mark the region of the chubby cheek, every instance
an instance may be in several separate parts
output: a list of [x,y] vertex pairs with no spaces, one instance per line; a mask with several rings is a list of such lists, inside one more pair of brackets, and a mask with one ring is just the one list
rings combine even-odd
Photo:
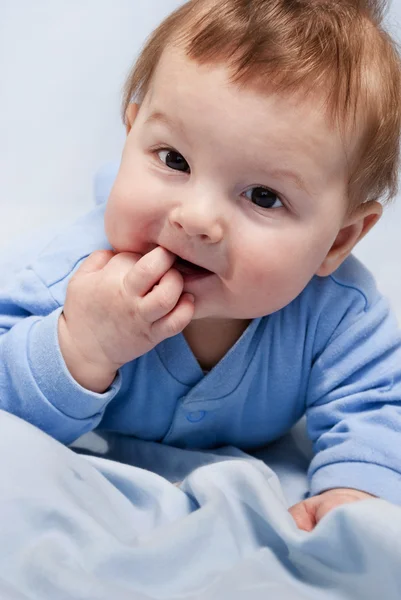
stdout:
[[131,231],[132,225],[132,220],[130,217],[130,211],[127,203],[123,202],[115,195],[111,195],[106,208],[105,217],[105,229],[108,240],[115,250],[120,251],[127,250],[127,246],[128,240],[132,239]]
[[286,244],[281,241],[281,250],[265,250],[262,254],[249,252],[238,260],[235,276],[235,286],[243,301],[243,305],[248,307],[253,314],[248,316],[255,317],[272,313],[284,307],[297,297],[315,274],[317,269],[320,265],[320,259],[323,259],[325,249],[316,248],[312,249],[306,244]]
[[253,318],[272,313],[282,308],[292,301],[300,292],[304,286],[301,283],[302,279],[296,271],[291,265],[271,265],[267,260],[265,265],[258,268],[250,267],[244,270],[242,276],[239,270],[238,272],[237,285],[238,293],[242,300],[241,304],[249,309],[250,314],[245,316]]
[[146,220],[147,206],[146,197],[142,196],[141,190],[137,189],[133,192],[128,193],[121,190],[115,185],[110,195],[106,209],[105,216],[105,229],[108,240],[115,250],[120,251],[140,252],[146,239]]

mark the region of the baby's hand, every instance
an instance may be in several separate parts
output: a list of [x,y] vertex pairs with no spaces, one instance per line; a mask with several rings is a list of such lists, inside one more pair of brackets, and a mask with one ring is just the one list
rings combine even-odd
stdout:
[[291,507],[289,511],[296,523],[299,529],[307,531],[311,531],[324,516],[334,508],[340,505],[374,497],[368,493],[353,489],[343,488],[335,488],[327,491],[303,501]]
[[183,292],[183,279],[181,274],[172,267],[176,257],[160,246],[143,256],[127,252],[116,254],[111,251],[96,251],[85,260],[69,283],[63,312],[59,321],[59,338],[60,348],[69,371],[78,383],[90,390],[101,393],[110,386],[119,368],[126,363],[146,353],[163,340],[181,332],[192,319],[194,311],[193,296]]

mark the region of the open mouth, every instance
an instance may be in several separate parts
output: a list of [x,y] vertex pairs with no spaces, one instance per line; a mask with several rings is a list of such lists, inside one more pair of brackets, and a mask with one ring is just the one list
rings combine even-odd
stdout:
[[200,266],[190,262],[178,256],[173,266],[178,270],[178,271],[185,275],[207,275],[212,274],[212,272]]

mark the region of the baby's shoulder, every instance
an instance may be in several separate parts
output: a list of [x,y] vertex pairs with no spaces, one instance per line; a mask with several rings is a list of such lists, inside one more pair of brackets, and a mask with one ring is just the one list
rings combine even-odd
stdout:
[[305,290],[304,297],[304,301],[315,307],[320,306],[322,310],[328,311],[329,306],[335,312],[348,310],[352,307],[355,311],[367,312],[381,297],[374,278],[372,274],[355,256],[350,255],[334,273],[326,277],[321,277],[315,276]]
[[28,268],[35,272],[42,282],[49,290],[56,301],[61,305],[64,301],[67,286],[71,277],[85,258],[97,249],[111,249],[104,230],[104,216],[105,206],[98,206],[53,237],[36,255],[31,258]]
[[291,313],[293,320],[300,328],[302,322],[304,329],[304,337],[313,340],[313,347],[315,352],[319,352],[329,341],[334,339],[343,333],[350,335],[354,332],[362,332],[374,326],[374,323],[380,321],[389,311],[388,303],[378,290],[373,276],[365,266],[354,256],[350,256],[344,262],[332,275],[324,277],[315,276],[293,304]]

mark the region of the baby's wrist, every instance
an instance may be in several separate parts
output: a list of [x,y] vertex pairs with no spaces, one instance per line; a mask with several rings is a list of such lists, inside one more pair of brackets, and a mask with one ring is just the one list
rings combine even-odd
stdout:
[[89,360],[80,353],[74,341],[69,334],[64,315],[61,313],[58,324],[58,334],[60,350],[69,373],[80,386],[90,391],[97,393],[104,393],[112,384],[117,374],[117,366],[97,363]]
[[83,388],[89,391],[101,394],[106,392],[112,384],[117,374],[117,371],[108,371],[101,367],[90,363],[84,363],[79,360],[76,361],[72,360],[68,361],[64,358],[67,367],[74,380]]
[[351,497],[356,499],[375,498],[375,496],[367,492],[354,488],[333,488],[326,490],[319,495],[343,496]]

